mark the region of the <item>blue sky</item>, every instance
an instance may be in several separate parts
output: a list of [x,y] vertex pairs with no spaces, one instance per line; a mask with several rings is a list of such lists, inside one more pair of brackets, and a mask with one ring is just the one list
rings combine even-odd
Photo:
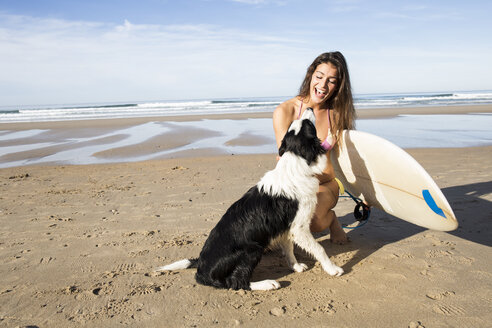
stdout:
[[492,25],[489,21],[492,5],[490,1],[440,1],[276,0],[110,0],[0,0],[0,106],[12,105],[134,101],[269,96],[294,96],[308,66],[317,55],[326,51],[340,50],[347,57],[354,93],[419,92],[492,90]]

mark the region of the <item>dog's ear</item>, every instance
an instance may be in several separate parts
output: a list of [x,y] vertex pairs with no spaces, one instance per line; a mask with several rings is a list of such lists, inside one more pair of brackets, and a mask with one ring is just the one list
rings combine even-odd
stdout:
[[290,139],[292,142],[292,137],[294,136],[294,132],[292,131],[287,131],[287,132],[284,136],[281,142],[281,147],[280,145],[278,153],[280,157],[288,150],[287,147],[287,141],[285,140]]
[[285,152],[286,147],[285,142],[285,136],[281,143],[281,145],[278,151],[279,156],[281,157]]

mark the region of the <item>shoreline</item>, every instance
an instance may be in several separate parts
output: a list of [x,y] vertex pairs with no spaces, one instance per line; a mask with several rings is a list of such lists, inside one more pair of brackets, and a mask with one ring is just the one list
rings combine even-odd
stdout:
[[[248,154],[275,154],[276,150],[271,118],[271,113],[245,113],[243,114],[230,114],[170,117],[147,117],[120,119],[0,124],[0,168],[29,165],[68,165],[125,162],[135,162],[167,158]],[[403,148],[416,148],[415,145],[428,144],[429,139],[434,140],[434,144],[426,147],[470,147],[490,144],[486,140],[492,141],[487,129],[491,116],[487,114],[492,112],[491,106],[472,106],[404,108],[364,110],[359,111],[358,127],[362,127],[362,131],[378,134]],[[468,115],[468,125],[464,126],[460,114],[487,113],[486,117],[481,118],[477,115]],[[436,113],[450,115],[445,122],[436,117]],[[422,132],[422,123],[426,123],[429,135]],[[424,119],[420,115],[429,115],[429,119]],[[460,144],[447,140],[458,140]],[[405,140],[416,140],[409,143]],[[466,139],[461,135],[464,131]],[[381,126],[387,126],[382,131]],[[474,144],[474,140],[481,141]]]
[[[116,127],[128,126],[150,122],[182,122],[197,121],[206,119],[213,120],[229,119],[234,120],[240,120],[260,118],[272,118],[272,112],[251,112],[249,113],[237,113],[193,115],[171,116],[154,116],[123,118],[111,118],[84,120],[49,121],[39,122],[0,122],[0,130],[11,130],[15,131],[20,130],[38,129],[79,128],[90,127],[94,128],[111,126]],[[400,107],[374,108],[356,109],[358,119],[390,118],[400,115],[428,115],[451,114],[492,113],[492,103],[485,105],[473,105],[465,106],[461,105],[451,106]]]

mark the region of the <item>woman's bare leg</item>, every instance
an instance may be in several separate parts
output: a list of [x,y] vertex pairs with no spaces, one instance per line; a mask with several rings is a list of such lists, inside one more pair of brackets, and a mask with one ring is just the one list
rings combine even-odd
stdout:
[[330,229],[330,237],[331,241],[338,244],[342,244],[347,243],[348,239],[346,234],[332,209],[334,208],[338,201],[338,195],[339,189],[337,182],[334,180],[333,180],[320,184],[319,190],[317,195],[318,199],[318,203],[311,224],[310,228],[312,232],[321,232],[328,228]]

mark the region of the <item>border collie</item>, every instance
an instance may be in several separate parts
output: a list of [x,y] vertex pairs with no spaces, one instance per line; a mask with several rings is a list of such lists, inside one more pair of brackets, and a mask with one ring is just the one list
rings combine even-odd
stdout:
[[296,272],[302,272],[308,268],[305,264],[297,262],[293,250],[293,242],[314,257],[328,274],[335,276],[343,275],[343,270],[331,262],[324,249],[314,238],[310,231],[310,224],[317,202],[317,192],[320,184],[317,176],[325,169],[327,160],[325,152],[317,137],[314,123],[315,117],[312,109],[308,108],[299,120],[293,121],[282,141],[279,151],[280,158],[275,168],[265,174],[261,180],[229,208],[211,232],[203,247],[198,259],[182,260],[166,266],[159,267],[156,271],[168,271],[196,267],[196,282],[218,288],[253,290],[268,290],[280,288],[280,284],[274,280],[266,280],[255,282],[250,281],[253,271],[259,262],[265,249],[270,245],[279,245],[291,269]]

